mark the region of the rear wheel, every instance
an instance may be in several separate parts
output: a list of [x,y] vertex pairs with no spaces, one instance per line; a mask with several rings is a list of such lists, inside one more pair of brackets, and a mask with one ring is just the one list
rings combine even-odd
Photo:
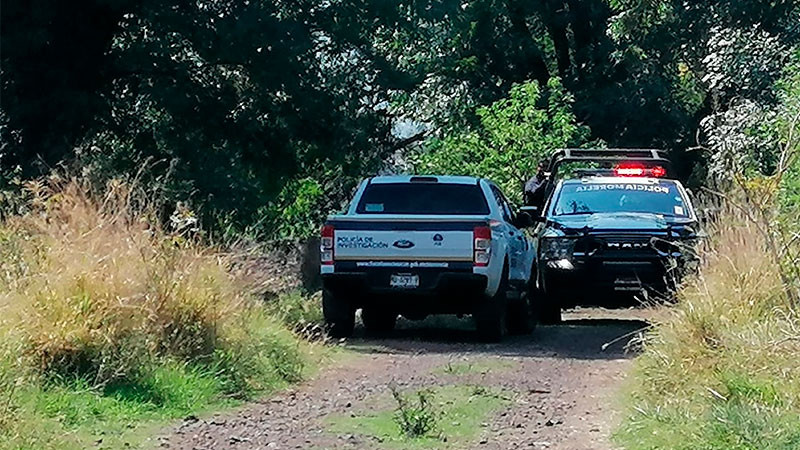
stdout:
[[384,334],[392,331],[395,327],[398,315],[396,313],[378,308],[362,308],[361,319],[367,332],[371,334]]
[[506,293],[508,286],[508,270],[506,265],[503,272],[500,285],[496,294],[492,297],[488,297],[482,300],[478,305],[473,315],[475,322],[478,335],[480,339],[486,342],[500,342],[505,335],[506,329],[507,300]]
[[329,335],[334,338],[346,338],[352,336],[354,328],[355,318],[355,312],[350,303],[343,300],[328,289],[323,289],[323,314]]

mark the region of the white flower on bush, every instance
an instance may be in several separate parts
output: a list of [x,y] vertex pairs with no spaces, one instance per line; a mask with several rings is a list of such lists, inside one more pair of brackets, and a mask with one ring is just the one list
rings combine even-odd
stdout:
[[779,150],[777,136],[770,131],[777,115],[774,109],[746,99],[741,99],[734,102],[729,109],[711,115],[701,120],[701,128],[705,137],[705,146],[711,151],[709,165],[710,175],[719,180],[729,179],[731,174],[744,172],[749,169],[753,170],[766,171]]
[[756,25],[748,29],[712,28],[707,44],[707,56],[702,60],[704,76],[702,80],[715,95],[726,94],[740,95],[754,94],[758,95],[769,92],[775,81],[780,76],[789,54],[789,48],[782,44],[778,37],[767,32]]
[[171,230],[181,234],[186,232],[193,233],[199,231],[198,220],[195,213],[184,202],[178,202],[175,210],[171,215],[169,221]]

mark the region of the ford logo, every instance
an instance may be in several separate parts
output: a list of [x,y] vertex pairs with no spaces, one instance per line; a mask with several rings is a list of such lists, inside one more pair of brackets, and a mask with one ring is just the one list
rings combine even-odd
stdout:
[[416,245],[412,242],[407,240],[401,240],[394,242],[393,246],[397,248],[404,249],[409,249],[415,246]]

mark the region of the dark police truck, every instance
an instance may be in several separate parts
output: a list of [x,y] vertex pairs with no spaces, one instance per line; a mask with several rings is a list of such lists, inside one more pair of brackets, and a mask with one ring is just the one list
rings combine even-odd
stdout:
[[[534,230],[534,243],[536,247],[535,286],[540,322],[553,324],[560,322],[562,308],[585,302],[602,306],[617,293],[664,293],[695,261],[693,247],[701,235],[698,219],[687,192],[679,181],[670,178],[671,164],[660,150],[600,150],[566,149],[554,153],[547,167],[545,204],[527,208],[538,223]],[[560,179],[558,173],[560,169],[576,174]]]

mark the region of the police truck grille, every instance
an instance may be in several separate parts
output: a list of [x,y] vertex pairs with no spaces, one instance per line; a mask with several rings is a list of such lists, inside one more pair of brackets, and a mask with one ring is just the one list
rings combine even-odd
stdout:
[[600,239],[600,247],[604,256],[609,257],[615,257],[617,256],[625,258],[640,256],[647,257],[654,256],[656,253],[651,244],[650,236],[614,236]]

